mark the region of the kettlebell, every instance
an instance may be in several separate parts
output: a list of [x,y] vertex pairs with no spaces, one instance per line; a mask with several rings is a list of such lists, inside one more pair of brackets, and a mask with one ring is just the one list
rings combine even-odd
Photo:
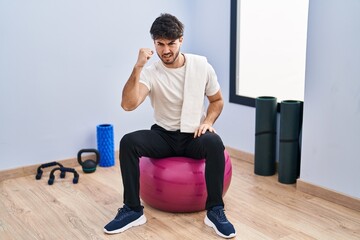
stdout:
[[[86,173],[90,173],[95,172],[95,171],[100,159],[100,155],[98,151],[95,149],[81,149],[78,153],[77,157],[78,161],[78,162],[82,167],[83,172]],[[82,153],[95,153],[96,155],[96,161],[92,160],[93,159],[88,159],[84,161],[82,161]]]

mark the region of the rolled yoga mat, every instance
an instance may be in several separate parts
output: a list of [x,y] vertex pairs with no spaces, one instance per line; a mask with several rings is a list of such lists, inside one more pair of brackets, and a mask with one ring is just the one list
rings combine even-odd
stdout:
[[97,126],[97,145],[100,156],[99,166],[103,167],[107,167],[114,166],[115,162],[114,144],[113,127],[111,124],[103,124]]
[[293,184],[299,176],[300,172],[300,135],[302,123],[302,116],[303,104],[301,101],[287,100],[281,102],[280,107],[280,137],[279,154],[278,177],[278,182],[286,184]]
[[256,113],[255,136],[255,143],[254,166],[254,173],[258,175],[269,176],[275,174],[276,170],[276,137],[277,115],[277,98],[266,96],[256,98]]

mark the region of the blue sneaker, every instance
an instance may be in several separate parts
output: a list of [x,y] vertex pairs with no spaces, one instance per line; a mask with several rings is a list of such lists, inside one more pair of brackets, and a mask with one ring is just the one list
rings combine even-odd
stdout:
[[147,220],[143,212],[142,208],[140,212],[132,211],[128,206],[124,205],[123,208],[118,209],[118,212],[115,218],[104,227],[104,232],[108,234],[114,234],[123,232],[128,229],[132,227],[141,225],[146,223]]
[[210,227],[214,228],[215,232],[220,236],[224,238],[232,238],[236,236],[236,232],[233,226],[227,219],[225,215],[223,206],[217,206],[212,208],[212,209],[207,211],[207,214],[204,220],[205,224],[209,226]]

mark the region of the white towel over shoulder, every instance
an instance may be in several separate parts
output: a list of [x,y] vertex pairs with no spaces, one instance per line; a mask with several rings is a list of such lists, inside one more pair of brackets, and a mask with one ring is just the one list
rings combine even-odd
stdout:
[[205,116],[205,109],[204,104],[205,94],[205,90],[207,82],[207,61],[206,57],[190,54],[185,54],[186,60],[186,68],[184,88],[184,94],[182,110],[181,116],[181,120],[180,131],[183,132],[193,133],[200,124]]

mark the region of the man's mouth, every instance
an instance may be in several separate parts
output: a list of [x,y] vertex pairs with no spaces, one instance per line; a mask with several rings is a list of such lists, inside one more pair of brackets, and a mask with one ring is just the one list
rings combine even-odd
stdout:
[[169,58],[173,55],[169,54],[165,54],[167,55],[163,55],[163,58]]

